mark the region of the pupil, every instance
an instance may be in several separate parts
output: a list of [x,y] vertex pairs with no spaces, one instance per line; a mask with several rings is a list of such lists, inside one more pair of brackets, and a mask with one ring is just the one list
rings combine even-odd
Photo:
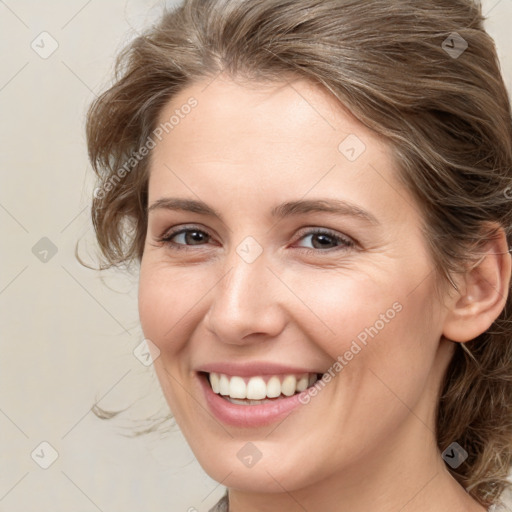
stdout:
[[324,245],[326,244],[321,242],[322,240],[327,241],[327,244],[331,243],[330,242],[329,240],[331,237],[327,235],[323,234],[318,234],[316,235],[317,239],[322,243],[319,244],[322,246],[326,246]]
[[197,231],[192,231],[188,233],[188,235],[191,239],[192,241],[201,242],[203,237],[203,234]]

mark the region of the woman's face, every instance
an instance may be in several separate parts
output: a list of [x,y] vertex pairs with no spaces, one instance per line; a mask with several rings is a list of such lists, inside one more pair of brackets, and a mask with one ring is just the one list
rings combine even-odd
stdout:
[[[158,132],[161,139],[151,153],[148,232],[140,272],[139,310],[144,335],[161,350],[154,364],[164,394],[179,425],[202,466],[215,479],[232,488],[270,492],[301,489],[344,473],[347,486],[389,465],[417,467],[435,449],[434,416],[439,383],[451,355],[451,344],[440,341],[447,312],[435,291],[434,268],[421,228],[419,208],[400,182],[389,147],[320,88],[300,79],[292,83],[239,85],[222,76],[212,82],[196,83],[174,97],[161,113],[161,123],[174,119]],[[318,373],[328,375],[308,389]],[[241,398],[248,392],[255,402]]]

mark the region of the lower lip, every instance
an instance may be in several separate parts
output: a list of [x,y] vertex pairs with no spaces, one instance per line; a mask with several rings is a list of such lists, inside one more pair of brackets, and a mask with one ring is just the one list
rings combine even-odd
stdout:
[[272,402],[259,405],[240,405],[232,403],[213,392],[207,378],[204,374],[198,374],[199,380],[203,389],[207,404],[215,417],[223,423],[239,427],[255,427],[264,426],[285,418],[293,410],[302,404],[300,400],[301,395],[307,392],[299,393],[289,397],[279,399]]

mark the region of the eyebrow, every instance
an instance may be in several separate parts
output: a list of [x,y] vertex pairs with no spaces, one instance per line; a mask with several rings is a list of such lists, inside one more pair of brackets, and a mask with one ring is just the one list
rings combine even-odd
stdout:
[[[298,200],[285,202],[275,207],[271,211],[271,218],[282,219],[286,217],[315,212],[325,212],[345,216],[349,216],[358,218],[372,224],[380,224],[375,216],[369,212],[347,201],[329,198],[329,199]],[[223,222],[222,215],[216,210],[202,201],[193,199],[165,197],[157,200],[149,206],[148,213],[155,210],[160,209],[176,211],[185,211],[215,217]]]

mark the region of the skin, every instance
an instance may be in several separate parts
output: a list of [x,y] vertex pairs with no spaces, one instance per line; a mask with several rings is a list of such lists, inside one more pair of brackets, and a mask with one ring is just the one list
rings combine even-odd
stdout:
[[[450,475],[435,443],[434,421],[440,383],[455,346],[451,340],[466,341],[487,329],[504,305],[511,257],[488,257],[486,267],[460,278],[460,293],[437,287],[433,264],[421,231],[421,214],[417,204],[396,178],[397,166],[387,143],[359,122],[324,90],[299,78],[287,84],[241,83],[222,75],[210,82],[192,84],[169,102],[160,114],[164,122],[193,95],[199,104],[152,149],[148,205],[167,197],[200,199],[221,213],[223,221],[204,214],[155,208],[149,213],[147,238],[140,269],[139,310],[144,335],[161,350],[154,366],[168,404],[200,464],[210,476],[229,488],[231,512],[276,511],[396,512],[485,511]],[[273,361],[325,371],[348,350],[358,334],[374,324],[397,302],[402,308],[307,405],[299,406],[282,423],[259,428],[237,428],[220,423],[209,411],[193,369],[212,361]],[[270,218],[270,210],[280,202],[301,199],[333,198],[349,202],[376,217],[374,223],[353,216],[311,212],[278,220]],[[349,134],[355,134],[367,147],[355,161],[349,161],[337,148]],[[248,235],[254,238],[264,251],[250,264],[235,252]],[[249,440],[263,455],[252,468],[245,467],[236,455]],[[187,226],[205,233],[201,239],[176,235],[171,243],[158,241],[171,227]],[[352,248],[330,238],[323,242],[309,228],[323,228],[354,241]],[[488,251],[494,255],[504,242],[499,240]]]

